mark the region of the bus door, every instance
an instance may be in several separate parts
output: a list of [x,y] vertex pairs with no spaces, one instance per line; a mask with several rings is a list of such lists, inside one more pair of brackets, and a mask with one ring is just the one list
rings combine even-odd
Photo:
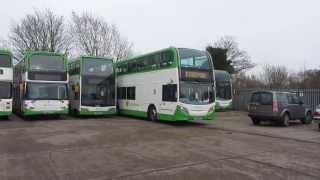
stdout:
[[168,114],[172,115],[175,113],[177,101],[178,94],[177,93],[177,84],[164,84],[166,85],[162,85],[162,100],[160,103],[160,113],[164,114]]

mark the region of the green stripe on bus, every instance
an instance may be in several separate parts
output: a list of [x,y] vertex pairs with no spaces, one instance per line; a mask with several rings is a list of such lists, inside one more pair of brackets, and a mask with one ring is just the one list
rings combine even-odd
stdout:
[[22,113],[22,114],[27,116],[32,115],[55,115],[59,114],[63,115],[64,114],[68,114],[68,108],[66,108],[62,110],[58,110],[44,111],[36,111],[28,109],[24,109]]
[[0,111],[0,117],[8,116],[12,114],[12,112],[10,111]]
[[[164,121],[179,121],[198,120],[213,120],[215,116],[215,112],[214,111],[210,112],[203,116],[192,116],[187,113],[182,111],[180,107],[178,106],[174,115],[164,114],[158,113],[158,119]],[[125,115],[135,116],[136,117],[147,118],[147,112],[131,110],[120,110],[119,113]]]

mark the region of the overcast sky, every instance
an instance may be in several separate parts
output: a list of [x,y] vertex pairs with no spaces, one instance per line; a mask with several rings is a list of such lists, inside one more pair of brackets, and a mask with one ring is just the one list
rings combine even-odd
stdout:
[[12,24],[19,21],[25,14],[32,13],[35,9],[40,10],[49,8],[58,14],[69,17],[72,11],[78,12],[86,11],[105,18],[108,22],[116,24],[124,36],[134,43],[134,51],[142,53],[171,46],[186,47],[200,49],[204,49],[206,45],[213,42],[220,37],[226,35],[234,36],[239,43],[241,48],[245,49],[251,56],[253,61],[260,66],[266,63],[280,64],[285,65],[292,70],[302,70],[305,64],[307,68],[315,67],[320,68],[320,0],[314,0],[222,0],[195,0],[191,1],[185,0],[7,0],[1,3],[0,19],[0,37],[6,37]]

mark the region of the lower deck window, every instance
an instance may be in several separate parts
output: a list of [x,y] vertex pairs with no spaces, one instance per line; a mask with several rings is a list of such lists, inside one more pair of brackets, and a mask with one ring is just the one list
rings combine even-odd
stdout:
[[136,98],[136,87],[118,87],[117,98],[120,100],[126,100],[124,99],[131,100],[135,100]]
[[177,84],[170,84],[168,85],[163,85],[162,88],[162,101],[175,102],[177,101]]

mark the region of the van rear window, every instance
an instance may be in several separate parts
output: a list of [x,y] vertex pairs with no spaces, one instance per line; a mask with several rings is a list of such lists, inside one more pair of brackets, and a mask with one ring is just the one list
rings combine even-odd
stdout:
[[253,103],[257,103],[261,105],[272,105],[273,101],[273,95],[272,93],[264,92],[260,92],[256,93],[253,93],[251,98],[251,102]]

